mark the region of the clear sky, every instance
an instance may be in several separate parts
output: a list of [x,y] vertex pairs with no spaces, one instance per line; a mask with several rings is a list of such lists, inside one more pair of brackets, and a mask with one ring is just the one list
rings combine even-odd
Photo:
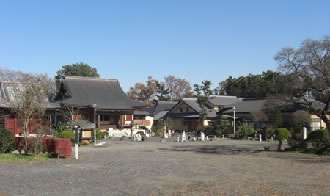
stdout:
[[299,47],[300,43],[307,38],[318,39],[330,34],[330,0],[229,0],[225,1],[217,0],[121,0],[114,1],[108,0],[71,1],[66,0],[46,1],[0,0],[0,68],[36,73],[47,73],[52,78],[62,65],[71,64],[77,62],[84,62],[97,69],[102,78],[118,78],[125,91],[136,82],[144,82],[149,75],[162,81],[164,76],[171,75],[186,79],[193,84],[207,79],[216,84],[231,75],[235,77],[251,73],[256,74],[269,69],[276,70],[276,63],[273,59],[274,55],[282,48],[288,46]]

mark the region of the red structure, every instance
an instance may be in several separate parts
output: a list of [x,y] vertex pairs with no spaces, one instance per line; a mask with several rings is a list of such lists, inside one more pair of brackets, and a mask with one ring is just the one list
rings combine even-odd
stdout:
[[[5,128],[13,133],[14,135],[19,134],[23,132],[23,124],[24,126],[23,120],[22,120],[15,118],[5,118]],[[37,129],[38,125],[38,123],[39,119],[30,119],[29,125],[30,124],[29,128],[29,132],[31,133],[35,131]]]

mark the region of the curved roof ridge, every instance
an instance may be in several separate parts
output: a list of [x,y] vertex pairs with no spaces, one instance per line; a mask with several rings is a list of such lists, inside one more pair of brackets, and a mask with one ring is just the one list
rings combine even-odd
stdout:
[[182,98],[182,100],[197,100],[197,98]]
[[68,80],[88,80],[103,81],[115,81],[119,82],[119,80],[118,79],[114,79],[100,78],[90,77],[74,76],[65,76],[64,79],[66,80],[70,79]]
[[237,96],[233,96],[221,95],[210,95],[210,97],[214,97],[223,98],[237,98]]

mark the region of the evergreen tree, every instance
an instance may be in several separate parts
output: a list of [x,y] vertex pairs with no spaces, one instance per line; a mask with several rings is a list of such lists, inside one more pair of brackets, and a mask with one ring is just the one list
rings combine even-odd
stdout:
[[210,90],[211,84],[211,82],[207,80],[203,81],[201,86],[197,84],[194,84],[194,91],[196,92],[197,96],[197,102],[199,105],[200,109],[199,116],[198,127],[199,131],[201,128],[203,131],[203,122],[205,121],[208,114],[209,108],[209,98],[211,94],[212,96],[212,91]]

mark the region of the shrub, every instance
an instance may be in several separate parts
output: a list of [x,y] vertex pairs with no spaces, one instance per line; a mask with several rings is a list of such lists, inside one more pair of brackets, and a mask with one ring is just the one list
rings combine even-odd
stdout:
[[288,145],[291,147],[295,148],[299,148],[304,146],[304,141],[302,131],[303,133],[303,128],[292,128],[290,129],[291,135],[292,136],[288,138]]
[[290,134],[290,132],[285,128],[277,128],[275,133],[278,140],[280,141],[287,140],[289,138]]
[[6,129],[0,129],[0,153],[8,153],[12,152],[15,148],[15,143],[14,136],[11,132]]
[[72,144],[70,140],[68,139],[55,139],[55,149],[54,149],[56,154],[59,156],[63,156],[67,157],[71,155],[72,151],[72,147],[71,149]]
[[223,132],[220,130],[216,130],[215,133],[217,137],[218,135],[218,137],[223,135]]
[[271,127],[267,127],[266,129],[265,127],[265,139],[271,139],[271,137],[273,137],[275,133],[276,130],[275,129]]
[[[31,153],[38,154],[42,152],[43,151],[43,147],[44,143],[41,138],[32,137],[28,137],[30,138],[27,138],[27,153]],[[19,152],[20,154],[24,148],[24,137],[16,137],[15,140],[15,147]]]
[[218,136],[230,134],[230,133],[232,130],[231,124],[227,117],[225,116],[221,116],[221,117],[217,119],[215,125],[216,131],[216,135]]
[[277,128],[275,133],[277,138],[279,141],[278,150],[282,150],[282,144],[283,140],[287,140],[289,138],[290,134],[290,132],[285,128]]
[[75,135],[73,131],[69,130],[64,130],[62,131],[56,135],[58,138],[70,139],[72,143],[73,142],[75,141]]
[[162,136],[163,134],[163,129],[161,128],[156,130],[155,131],[155,135],[158,136]]
[[153,126],[152,129],[152,130],[155,134],[155,135],[159,136],[163,135],[164,122],[162,121],[156,121]]
[[246,138],[254,135],[254,129],[251,127],[247,125],[242,125],[238,127],[238,133],[240,138]]
[[97,140],[102,139],[103,139],[106,134],[107,136],[107,132],[103,132],[99,130],[101,129],[97,128],[96,129],[96,139],[99,139]]
[[328,140],[328,133],[327,129],[319,129],[314,131],[313,131],[309,134],[307,139],[306,140],[306,141],[317,142],[317,141],[322,142],[327,142]]
[[55,127],[56,133],[61,133],[63,131],[70,130],[70,126],[69,126],[65,123],[59,122],[55,124]]
[[48,138],[43,138],[42,141],[43,146],[43,150],[44,154],[46,152],[50,154],[51,155],[63,156],[68,157],[71,155],[72,151],[72,144],[70,139]]
[[309,137],[305,140],[308,142],[312,142],[316,149],[317,147],[317,149],[325,147],[328,143],[328,133],[327,129],[321,129],[313,131],[307,136]]

